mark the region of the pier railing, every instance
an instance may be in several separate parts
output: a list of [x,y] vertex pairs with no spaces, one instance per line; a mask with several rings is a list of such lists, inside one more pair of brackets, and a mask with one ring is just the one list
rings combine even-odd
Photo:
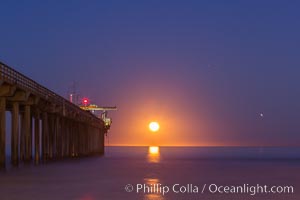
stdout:
[[22,74],[18,72],[12,68],[1,62],[0,63],[0,80],[2,80],[8,83],[13,85],[17,85],[21,88],[39,97],[57,105],[61,105],[62,106],[66,109],[70,109],[80,113],[81,114],[87,117],[91,117],[97,120],[101,121],[101,120],[92,114],[81,109],[76,105],[70,102],[61,96],[48,89]]

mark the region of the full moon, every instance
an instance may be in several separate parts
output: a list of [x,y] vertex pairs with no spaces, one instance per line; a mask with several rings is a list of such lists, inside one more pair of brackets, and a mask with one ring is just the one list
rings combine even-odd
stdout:
[[157,132],[158,131],[160,127],[158,123],[156,122],[151,122],[149,125],[149,129],[153,132]]

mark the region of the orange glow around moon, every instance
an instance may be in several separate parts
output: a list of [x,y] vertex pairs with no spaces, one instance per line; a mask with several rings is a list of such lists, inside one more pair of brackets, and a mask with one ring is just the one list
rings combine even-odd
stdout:
[[149,129],[153,132],[157,132],[158,131],[160,127],[158,123],[156,122],[151,122],[149,125]]

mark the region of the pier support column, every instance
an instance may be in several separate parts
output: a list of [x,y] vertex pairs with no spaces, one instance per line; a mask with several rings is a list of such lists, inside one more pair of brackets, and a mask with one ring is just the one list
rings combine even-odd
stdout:
[[17,102],[13,102],[12,105],[12,119],[11,136],[11,163],[14,165],[18,165],[19,161],[19,155],[18,157],[19,151],[19,103]]
[[100,140],[99,146],[100,148],[100,154],[103,155],[104,153],[104,144],[105,146],[104,142],[105,132],[104,134],[104,129],[100,128],[99,129],[100,134],[99,132]]
[[64,157],[68,157],[67,149],[68,145],[68,141],[67,137],[68,131],[67,120],[66,118],[62,118],[61,125],[62,132],[61,130],[62,138],[62,156]]
[[82,126],[81,121],[78,126],[77,139],[77,149],[78,157],[82,156],[82,142],[83,144],[82,135]]
[[99,133],[99,141],[98,146],[100,156],[102,153],[102,137],[105,137],[102,135],[104,135],[101,128],[100,127],[98,131],[99,131],[98,135]]
[[90,125],[88,125],[87,128],[87,134],[88,132],[86,143],[87,141],[87,155],[91,155],[90,147],[90,143],[91,133],[92,130]]
[[96,142],[95,140],[97,140],[97,138],[95,128],[94,126],[92,132],[93,130],[93,137],[91,142],[92,144],[92,151],[95,156],[96,154],[96,144],[95,146]]
[[34,133],[35,149],[35,163],[38,164],[40,159],[40,111],[37,109],[35,110],[35,114],[34,118],[35,120],[34,127],[35,125],[34,129]]
[[57,143],[58,139],[57,141],[58,131],[58,118],[56,114],[54,114],[54,116],[53,123],[54,121],[53,128],[54,128],[53,135],[53,158],[56,159],[58,158],[58,141]]
[[78,123],[74,122],[76,123],[75,136],[75,156],[78,157],[79,157],[80,152],[80,148],[79,144],[80,140],[80,123]]
[[76,133],[75,128],[75,124],[73,120],[71,120],[69,126],[70,129],[69,138],[70,143],[69,148],[69,152],[71,157],[74,157],[75,155],[75,135]]
[[69,133],[68,119],[65,119],[63,123],[64,129],[64,140],[63,138],[64,142],[63,148],[64,150],[64,157],[69,157],[68,149],[69,147],[68,148],[69,144],[68,132]]
[[0,98],[0,167],[5,167],[5,157],[6,159],[5,145],[6,127],[6,116],[5,112],[6,110],[6,99],[4,98]]
[[25,161],[30,161],[32,156],[32,147],[30,146],[31,142],[30,139],[32,138],[31,135],[32,135],[31,130],[31,124],[30,105],[25,105],[24,108],[24,119],[22,123],[24,123],[24,127],[25,139]]
[[53,154],[54,150],[53,152],[54,140],[54,134],[55,130],[54,125],[54,118],[53,114],[49,114],[48,117],[48,121],[49,133],[48,132],[49,140],[48,142],[49,146],[48,153],[49,151],[48,157],[49,155],[48,159],[53,159],[54,155]]
[[98,153],[98,148],[99,138],[100,140],[99,134],[97,130],[99,130],[95,127],[94,126],[93,132],[94,136],[93,147],[93,151],[96,156]]
[[66,134],[65,127],[65,118],[63,117],[61,117],[60,124],[60,147],[61,151],[60,155],[63,159],[65,155],[65,149],[64,151],[65,143],[65,132]]
[[98,135],[97,129],[95,126],[93,129],[93,151],[94,155],[97,155],[97,148],[98,138],[99,140]]
[[21,118],[21,123],[20,138],[20,160],[23,161],[25,160],[25,127],[24,123],[25,125],[24,120],[25,120],[24,113],[22,113]]
[[49,134],[48,136],[49,131],[48,120],[48,116],[47,112],[43,112],[42,117],[42,154],[43,160],[47,160],[48,159],[49,151]]
[[57,129],[56,134],[56,143],[57,158],[61,159],[62,157],[62,125],[61,127],[62,122],[62,118],[59,116],[55,117],[57,118],[57,122],[56,120],[57,125],[55,126],[57,127],[56,131]]

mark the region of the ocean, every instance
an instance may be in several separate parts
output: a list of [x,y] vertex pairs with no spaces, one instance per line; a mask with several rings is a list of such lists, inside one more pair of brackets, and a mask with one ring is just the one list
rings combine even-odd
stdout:
[[32,164],[22,165],[17,168],[10,168],[0,171],[0,200],[112,200],[122,200],[147,199],[151,200],[188,199],[221,200],[245,200],[252,199],[267,200],[271,199],[286,200],[299,200],[300,176],[300,147],[280,147],[151,147],[106,147],[106,152],[104,156],[54,161],[36,166]]

